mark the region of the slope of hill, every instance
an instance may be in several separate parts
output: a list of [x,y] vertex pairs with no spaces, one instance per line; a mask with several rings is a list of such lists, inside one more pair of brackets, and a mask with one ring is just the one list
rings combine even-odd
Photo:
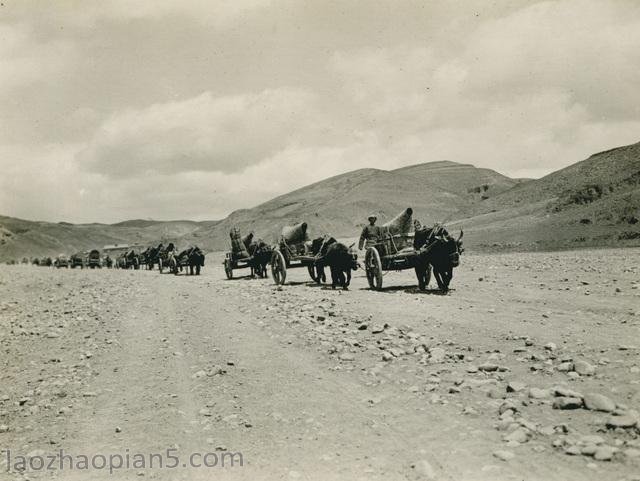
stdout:
[[398,169],[392,172],[410,176],[426,183],[435,183],[442,188],[462,196],[485,200],[503,192],[530,179],[512,179],[490,169],[480,168],[467,164],[463,164],[447,161],[441,161],[409,166]]
[[640,142],[594,154],[587,159],[538,179],[517,186],[474,206],[469,216],[462,223],[471,229],[478,245],[502,247],[506,245],[524,249],[552,249],[585,246],[640,245]]
[[[244,232],[251,231],[269,242],[275,242],[283,225],[303,221],[308,222],[311,236],[329,233],[335,236],[348,237],[356,235],[364,224],[369,213],[375,212],[382,222],[409,206],[413,207],[416,218],[427,223],[452,219],[467,211],[484,196],[500,193],[520,183],[488,169],[478,169],[473,166],[444,161],[416,165],[392,171],[364,169],[340,175],[302,188],[271,200],[254,208],[235,212],[215,226],[199,229],[195,233],[205,247],[212,249],[226,248],[228,241],[228,232],[235,224]],[[187,236],[186,241],[198,240]]]
[[112,244],[144,244],[155,243],[162,239],[174,239],[185,235],[204,225],[210,225],[215,222],[173,221],[128,221],[112,225],[95,223],[91,224],[72,224],[64,222],[57,223],[30,221],[0,216],[0,260],[19,259],[25,256],[56,256],[61,253],[70,254]]

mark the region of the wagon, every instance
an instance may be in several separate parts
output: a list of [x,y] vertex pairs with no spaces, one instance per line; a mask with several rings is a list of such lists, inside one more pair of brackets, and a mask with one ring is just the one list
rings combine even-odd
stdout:
[[93,269],[96,268],[100,268],[102,267],[102,263],[100,255],[100,253],[98,250],[94,249],[95,250],[91,250],[89,254],[87,260],[87,266]]
[[234,270],[250,268],[253,268],[253,256],[245,257],[240,257],[236,256],[233,252],[227,252],[223,263],[225,272],[228,279],[232,279],[234,274]]
[[266,250],[268,256],[272,249],[260,240],[254,243],[254,236],[252,232],[243,237],[240,234],[239,230],[236,226],[230,232],[231,246],[231,250],[225,254],[225,258],[223,262],[225,273],[228,279],[232,279],[234,274],[234,270],[251,268],[251,275],[257,272],[259,277],[263,277],[261,265],[266,265],[270,257],[263,258]]
[[[171,248],[168,248],[158,253],[158,265],[159,271],[162,275],[165,267],[169,269],[170,272],[177,275],[179,268],[176,249],[172,244],[170,244]],[[134,262],[139,263],[137,255]],[[133,267],[138,270],[139,264]]]
[[307,235],[307,223],[303,223],[292,226],[289,226],[284,228],[278,244],[274,249],[271,258],[271,271],[274,282],[279,285],[285,284],[288,269],[306,267],[312,280],[316,282],[320,282],[320,275],[317,271],[315,266],[317,258],[311,251],[311,247]]
[[[418,268],[420,262],[419,253],[413,246],[413,235],[408,232],[411,224],[412,209],[408,208],[391,221],[382,226],[382,236],[375,242],[368,245],[365,252],[365,271],[370,289],[382,290],[384,272],[405,270]],[[418,278],[420,288],[426,287],[429,283],[431,272],[429,266],[422,279]]]

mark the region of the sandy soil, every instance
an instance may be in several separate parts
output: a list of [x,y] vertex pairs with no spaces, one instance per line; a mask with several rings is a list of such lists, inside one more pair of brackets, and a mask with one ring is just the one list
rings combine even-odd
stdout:
[[[287,285],[278,289],[271,280],[225,279],[219,256],[210,256],[202,277],[160,275],[157,271],[73,270],[4,265],[0,273],[0,449],[11,449],[12,460],[0,455],[0,479],[145,479],[456,480],[640,480],[640,432],[637,421],[640,398],[640,249],[465,256],[447,296],[416,291],[411,271],[385,275],[385,292],[371,292],[359,271],[348,293],[310,284],[305,269],[290,270]],[[181,458],[176,468],[106,469],[15,472],[16,456],[44,457],[60,453],[75,455],[131,455],[171,451]],[[191,453],[242,452],[244,466],[206,468],[182,467]]]

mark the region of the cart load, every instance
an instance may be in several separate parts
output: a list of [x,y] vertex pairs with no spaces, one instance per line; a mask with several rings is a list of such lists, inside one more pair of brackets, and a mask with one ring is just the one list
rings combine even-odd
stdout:
[[244,241],[244,238],[242,237],[238,228],[235,227],[230,230],[231,247],[234,258],[241,259],[245,259],[250,257],[247,246]]
[[[272,276],[275,282],[280,285],[285,283],[288,268],[306,267],[312,279],[317,282],[321,280],[316,269],[316,262],[318,253],[313,252],[313,243],[309,240],[308,225],[305,221],[297,224],[283,227],[281,235],[277,246],[273,251],[271,259],[271,268]],[[318,247],[323,243],[321,238]]]
[[412,226],[412,221],[413,209],[409,207],[403,211],[394,218],[382,225],[382,238],[380,242],[382,246],[382,254],[388,255],[409,254],[413,251],[412,247],[413,237],[410,233]]
[[306,222],[297,224],[283,227],[282,232],[282,239],[286,244],[291,245],[298,245],[303,244],[309,240],[307,229],[308,226]]

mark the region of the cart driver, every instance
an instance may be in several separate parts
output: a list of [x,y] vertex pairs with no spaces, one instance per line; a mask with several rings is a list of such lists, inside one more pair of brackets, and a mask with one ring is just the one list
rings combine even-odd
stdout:
[[377,243],[381,240],[382,236],[382,228],[375,225],[377,218],[376,214],[371,214],[368,218],[369,224],[363,228],[363,230],[359,240],[359,250],[362,250],[365,246],[368,247]]

